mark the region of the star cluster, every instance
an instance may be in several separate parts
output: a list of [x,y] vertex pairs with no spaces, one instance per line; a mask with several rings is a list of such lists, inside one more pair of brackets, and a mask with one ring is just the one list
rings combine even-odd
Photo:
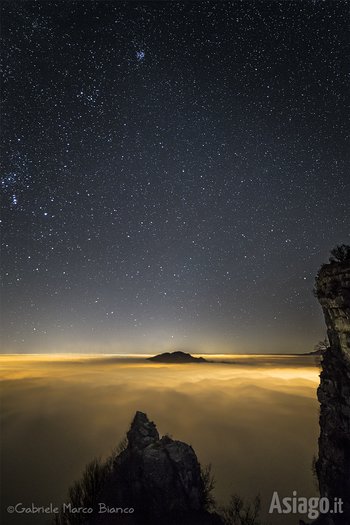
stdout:
[[254,351],[306,350],[324,336],[321,315],[312,293],[314,275],[335,244],[349,241],[350,148],[349,141],[349,5],[344,1],[158,1],[18,1],[2,2],[3,97],[2,236],[2,351],[137,351],[185,345],[201,350]]

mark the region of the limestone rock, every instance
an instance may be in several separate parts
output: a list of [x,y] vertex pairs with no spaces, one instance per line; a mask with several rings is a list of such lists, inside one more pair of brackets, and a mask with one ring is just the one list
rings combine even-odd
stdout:
[[322,267],[316,279],[316,293],[324,313],[330,347],[324,354],[318,392],[318,398],[321,406],[320,416],[319,456],[316,466],[321,497],[336,498],[342,498],[344,505],[344,513],[331,515],[323,519],[322,523],[328,523],[332,525],[350,525],[350,519],[350,262],[345,261],[340,263],[333,262]]
[[95,524],[107,524],[118,523],[164,525],[206,525],[222,525],[221,519],[217,516],[206,511],[205,506],[204,485],[201,475],[200,466],[193,448],[189,445],[180,441],[174,440],[167,436],[160,438],[156,427],[143,412],[137,412],[127,435],[128,439],[128,447],[115,458],[112,474],[98,500],[105,502],[109,507],[133,507],[135,511],[133,516],[116,517],[110,516],[99,516],[90,523]]

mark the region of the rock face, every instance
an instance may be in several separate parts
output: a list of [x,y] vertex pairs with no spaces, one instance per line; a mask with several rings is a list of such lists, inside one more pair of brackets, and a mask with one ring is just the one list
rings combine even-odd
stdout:
[[323,266],[316,279],[316,293],[323,310],[326,323],[330,347],[324,354],[318,397],[321,406],[320,411],[320,422],[319,455],[316,467],[319,483],[320,495],[330,498],[342,498],[344,505],[344,513],[330,516],[323,522],[335,525],[350,525],[350,519],[350,262],[345,262],[339,263],[334,262]]
[[[136,510],[132,516],[125,516],[125,521],[115,519],[115,523],[130,523],[160,525],[171,524],[182,525],[186,524],[221,525],[222,523],[218,516],[211,514],[205,510],[205,492],[199,463],[192,447],[185,443],[174,440],[167,436],[160,438],[155,424],[149,420],[145,414],[137,411],[128,434],[128,446],[115,460],[112,474],[100,496],[99,500],[112,507],[132,507]],[[114,523],[113,517],[101,517],[92,523]]]

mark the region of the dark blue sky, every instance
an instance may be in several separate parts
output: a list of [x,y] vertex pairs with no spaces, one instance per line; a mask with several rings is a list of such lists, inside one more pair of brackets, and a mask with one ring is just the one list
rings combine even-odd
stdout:
[[312,293],[314,275],[334,244],[349,243],[350,146],[349,141],[349,3],[340,1],[118,2],[114,1],[2,2],[3,93],[2,240],[2,346],[4,352],[83,351],[150,352],[183,346],[200,351],[309,351],[325,333],[320,309]]

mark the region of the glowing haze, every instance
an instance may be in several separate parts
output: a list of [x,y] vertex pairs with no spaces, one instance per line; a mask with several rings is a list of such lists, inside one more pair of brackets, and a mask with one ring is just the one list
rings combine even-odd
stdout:
[[[315,396],[319,371],[313,358],[290,356],[240,356],[234,358],[235,364],[212,363],[179,365],[156,364],[137,358],[59,356],[1,356],[0,363],[4,371],[2,410],[3,430],[2,442],[4,491],[3,509],[14,501],[62,504],[66,497],[68,487],[80,476],[85,465],[94,457],[107,456],[123,437],[136,410],[145,411],[156,423],[161,434],[169,433],[175,438],[191,443],[203,465],[211,462],[216,481],[215,494],[220,503],[227,502],[231,494],[237,492],[249,498],[261,493],[264,521],[274,525],[281,525],[280,515],[266,517],[274,490],[287,497],[295,490],[307,497],[318,495],[312,474],[312,460],[317,448],[318,424],[318,404]],[[26,516],[25,524],[41,525],[47,522],[46,516]],[[283,525],[294,525],[298,520],[295,515],[283,517]],[[6,512],[4,523],[15,523]]]

